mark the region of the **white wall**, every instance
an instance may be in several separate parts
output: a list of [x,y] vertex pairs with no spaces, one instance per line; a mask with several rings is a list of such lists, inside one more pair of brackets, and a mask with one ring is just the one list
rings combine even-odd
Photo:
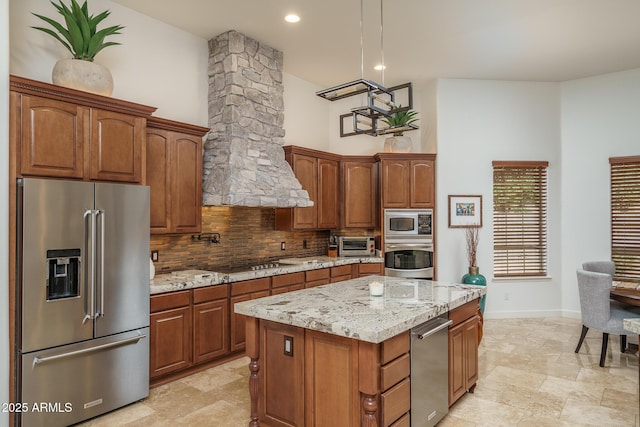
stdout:
[[608,157],[640,155],[640,69],[571,81],[562,84],[562,170],[563,174],[562,189],[562,215],[561,226],[563,237],[562,261],[564,266],[562,277],[563,289],[562,299],[564,308],[569,312],[579,312],[579,303],[575,270],[585,261],[611,259],[610,236],[610,170]]
[[[322,88],[284,72],[283,77],[285,110],[284,111],[285,145],[293,145],[302,146],[324,151],[330,151],[330,140],[327,122],[329,115],[330,103],[314,94]],[[286,55],[284,67],[286,68]]]
[[[486,317],[514,317],[559,315],[561,310],[560,193],[561,176],[560,147],[560,90],[558,84],[546,83],[441,79],[437,85],[437,202],[438,210],[436,215],[438,280],[457,281],[467,272],[467,264],[464,235],[463,229],[448,228],[448,195],[483,195],[483,226],[480,232],[478,263],[481,273],[487,278],[488,292],[485,313]],[[492,160],[549,160],[548,217],[549,279],[500,281],[493,278],[492,260]]]
[[[96,61],[110,69],[114,79],[113,97],[157,107],[156,116],[203,126],[207,126],[208,121],[207,106],[208,82],[207,72],[208,60],[208,46],[207,41],[122,6],[109,0],[89,1],[90,10],[95,13],[110,9],[111,14],[103,23],[107,26],[120,24],[126,26],[121,35],[112,36],[110,40],[122,43],[121,45],[108,47],[97,55]],[[70,58],[71,54],[52,37],[29,27],[34,25],[47,26],[31,14],[32,11],[58,20],[60,16],[49,1],[35,0],[10,0],[10,73],[40,81],[51,82],[51,71],[56,61],[61,58]]]

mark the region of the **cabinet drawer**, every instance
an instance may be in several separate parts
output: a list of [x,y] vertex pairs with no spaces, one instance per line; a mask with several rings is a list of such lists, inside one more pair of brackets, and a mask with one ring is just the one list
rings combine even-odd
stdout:
[[386,364],[400,356],[405,353],[408,353],[410,349],[410,331],[405,332],[405,333],[398,335],[383,342],[381,348],[381,363]]
[[479,300],[476,299],[454,309],[449,312],[449,319],[453,321],[449,328],[456,326],[472,316],[476,315],[478,308],[478,304]]
[[305,271],[305,281],[308,282],[324,279],[328,279],[330,276],[330,269],[328,268],[323,268],[321,269]]
[[182,291],[156,295],[152,295],[150,299],[150,313],[166,310],[190,305],[191,301],[191,290],[185,290],[187,291]]
[[352,266],[350,265],[343,265],[341,266],[331,267],[330,270],[331,277],[345,276],[347,275],[351,276],[352,272]]
[[304,272],[297,272],[293,273],[275,276],[271,278],[273,288],[300,284],[303,285],[305,280]]
[[407,413],[398,420],[391,425],[390,427],[410,427],[410,415]]
[[358,270],[360,275],[382,275],[383,272],[382,263],[363,263],[358,265]]
[[330,279],[329,278],[325,278],[320,280],[308,281],[306,282],[304,287],[306,288],[310,288],[322,285],[328,284],[330,283]]
[[331,277],[330,282],[331,283],[335,283],[352,279],[352,276],[350,275],[345,275],[343,276],[337,276]]
[[411,401],[410,390],[410,383],[409,379],[406,379],[381,395],[381,404],[382,426],[386,427],[389,426],[410,410]]
[[195,289],[193,291],[193,303],[195,304],[226,298],[228,293],[228,285],[224,284],[225,285],[215,285],[203,288]]
[[265,290],[269,290],[271,278],[265,276],[265,278],[249,280],[233,283],[231,285],[231,295],[233,296],[245,294],[253,292]]
[[383,391],[390,388],[410,375],[410,357],[409,353],[407,353],[381,368],[381,387]]

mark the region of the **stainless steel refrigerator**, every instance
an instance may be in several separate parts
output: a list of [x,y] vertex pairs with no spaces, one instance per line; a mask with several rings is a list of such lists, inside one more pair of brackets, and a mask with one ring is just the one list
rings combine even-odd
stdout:
[[17,400],[25,405],[19,419],[23,427],[42,426],[66,426],[104,413],[148,396],[149,366],[149,188],[145,186],[23,178],[18,180],[17,229],[17,316],[16,347],[18,351]]

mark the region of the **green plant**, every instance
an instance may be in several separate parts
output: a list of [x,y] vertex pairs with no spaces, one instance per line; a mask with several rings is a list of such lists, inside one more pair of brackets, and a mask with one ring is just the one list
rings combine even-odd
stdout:
[[121,34],[119,31],[125,27],[118,25],[109,27],[97,31],[97,25],[110,15],[110,11],[105,11],[95,16],[89,14],[86,0],[81,7],[76,0],[71,0],[71,7],[67,6],[60,0],[59,5],[52,1],[50,2],[64,18],[65,26],[48,17],[34,13],[32,14],[51,25],[57,32],[49,28],[37,27],[32,28],[42,31],[50,35],[62,43],[72,54],[75,59],[93,61],[96,54],[106,47],[121,44],[116,42],[105,42],[105,38],[112,35]]
[[[419,119],[415,117],[418,113],[413,110],[409,109],[394,113],[392,116],[384,118],[383,120],[391,129],[396,128],[400,128],[414,123]],[[404,129],[393,133],[394,136],[403,136],[403,131],[408,129]],[[402,105],[399,105],[398,109],[402,108]]]

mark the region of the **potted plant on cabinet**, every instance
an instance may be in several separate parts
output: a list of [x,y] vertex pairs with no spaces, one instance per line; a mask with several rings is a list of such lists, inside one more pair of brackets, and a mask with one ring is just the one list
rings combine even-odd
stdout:
[[[416,118],[417,112],[409,109],[399,111],[388,117],[382,119],[388,126],[388,131],[392,131],[393,136],[386,139],[384,145],[384,152],[411,152],[412,146],[412,141],[410,137],[402,135],[405,131],[417,129],[417,128],[414,124],[419,119]],[[402,109],[402,105],[399,105],[398,109]]]
[[95,16],[89,13],[86,0],[81,7],[76,0],[71,0],[70,7],[60,0],[58,5],[54,1],[50,2],[64,18],[64,25],[48,17],[34,13],[32,14],[49,24],[54,29],[34,26],[33,28],[50,35],[60,42],[73,55],[73,59],[61,59],[55,64],[52,74],[52,80],[54,84],[108,96],[113,92],[113,80],[111,74],[107,68],[94,62],[95,56],[105,47],[121,44],[116,42],[104,41],[108,36],[117,35],[124,26],[116,25],[98,30],[96,26],[109,16],[110,11],[104,11]]

